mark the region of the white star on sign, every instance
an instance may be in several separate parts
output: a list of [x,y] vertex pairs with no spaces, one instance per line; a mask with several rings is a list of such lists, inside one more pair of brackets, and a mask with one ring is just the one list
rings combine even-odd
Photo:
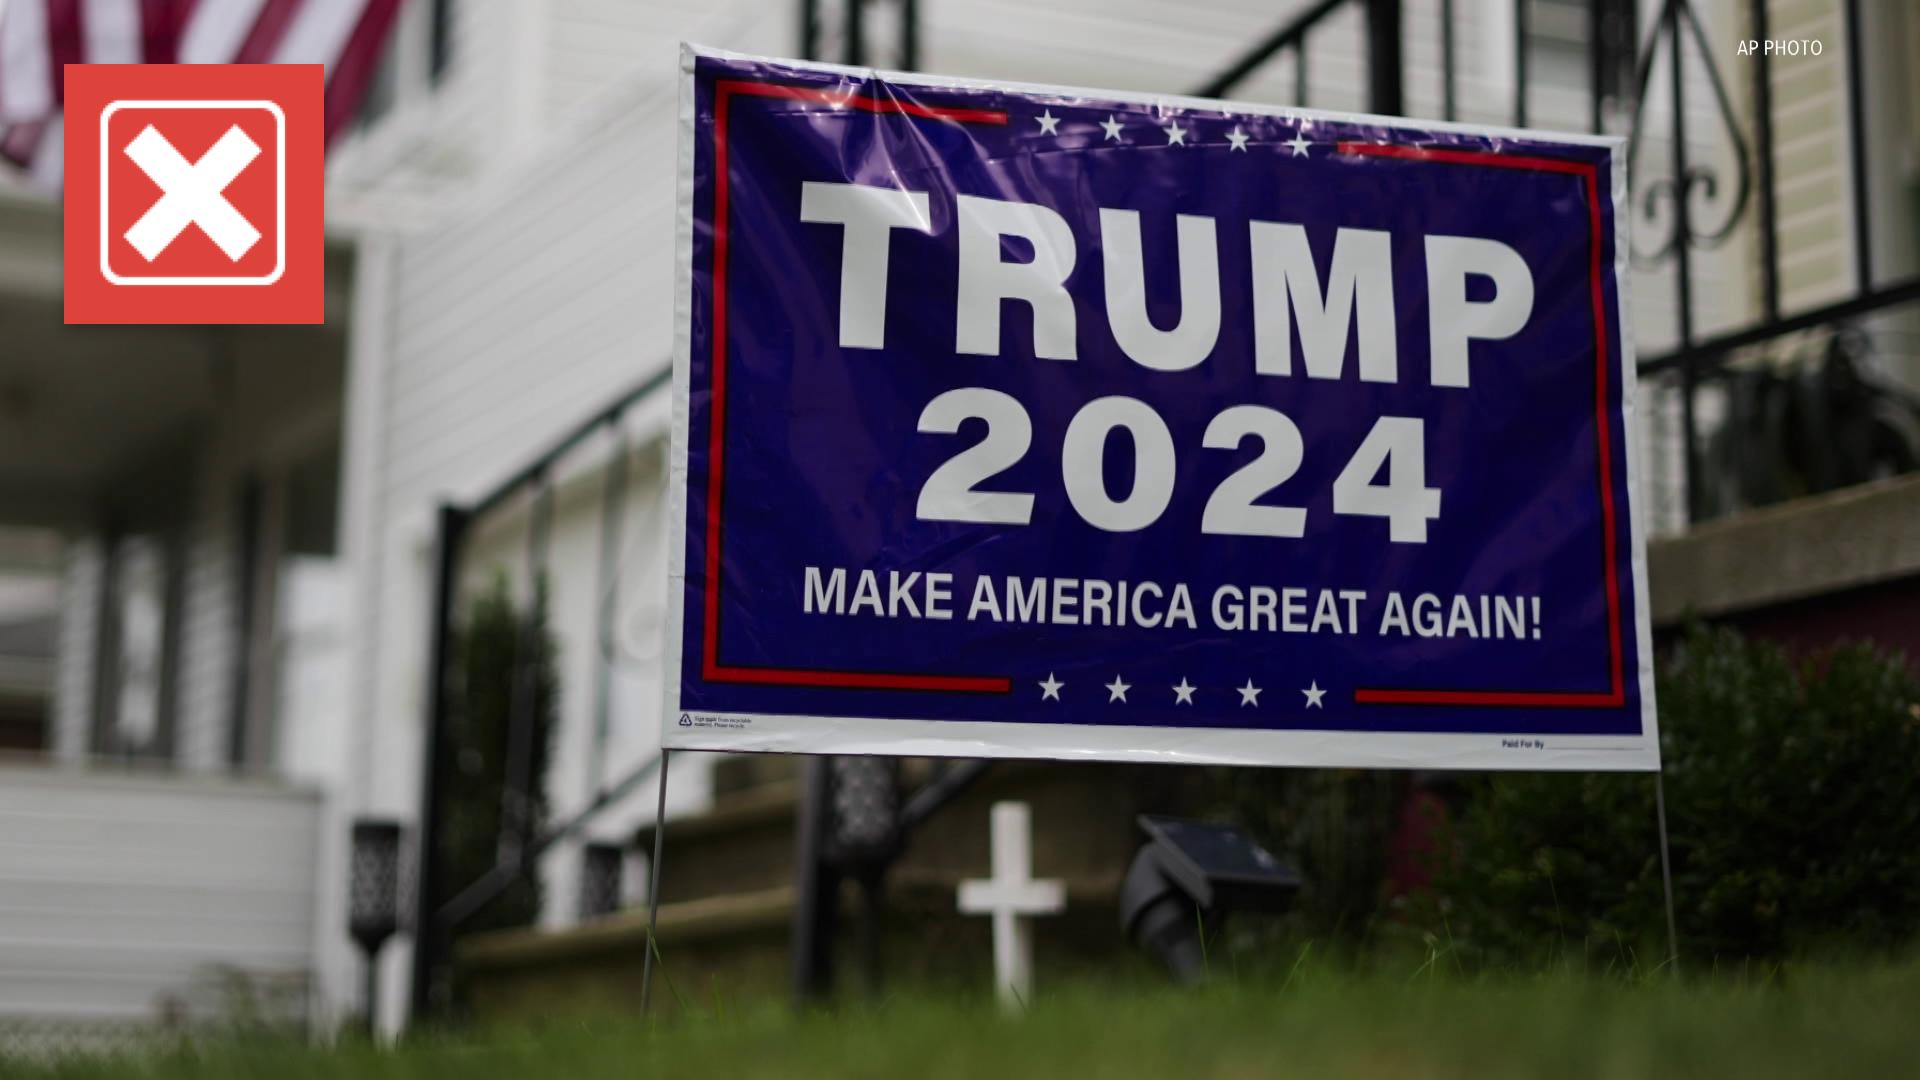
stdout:
[[1241,706],[1258,706],[1258,696],[1262,691],[1249,680],[1244,687],[1236,688],[1241,697]]
[[1126,703],[1126,692],[1131,688],[1131,684],[1125,684],[1117,674],[1114,681],[1104,687],[1110,691],[1109,703],[1117,702]]
[[1302,690],[1302,694],[1306,696],[1306,708],[1323,708],[1322,701],[1326,691],[1318,687],[1316,680],[1311,683],[1309,688]]
[[1227,136],[1230,144],[1230,151],[1246,151],[1249,136],[1243,132],[1241,126],[1236,124],[1235,129]]
[[1042,688],[1043,700],[1061,701],[1059,691],[1065,684],[1055,679],[1054,674],[1050,672],[1048,678],[1038,684]]
[[1105,140],[1117,142],[1120,138],[1120,132],[1123,125],[1110,114],[1107,120],[1099,124],[1105,131]]
[[1304,140],[1303,133],[1297,132],[1293,140],[1287,140],[1282,144],[1292,147],[1294,157],[1307,156],[1307,149],[1311,144],[1308,140]]
[[1168,145],[1184,145],[1187,131],[1179,126],[1176,120],[1163,130],[1168,138]]
[[1193,704],[1192,695],[1197,688],[1189,684],[1184,676],[1180,683],[1172,687],[1176,695],[1176,704]]
[[1057,129],[1059,119],[1052,115],[1049,108],[1040,116],[1035,118],[1040,128],[1040,134],[1058,134]]

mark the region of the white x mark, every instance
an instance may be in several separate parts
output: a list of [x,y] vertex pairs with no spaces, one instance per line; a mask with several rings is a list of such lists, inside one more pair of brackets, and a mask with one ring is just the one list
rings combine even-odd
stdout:
[[150,263],[191,224],[197,225],[231,260],[238,262],[261,238],[261,234],[222,194],[227,187],[261,152],[261,148],[235,124],[197,162],[188,163],[164,136],[149,125],[125,148],[125,153],[164,193],[124,235],[126,240]]

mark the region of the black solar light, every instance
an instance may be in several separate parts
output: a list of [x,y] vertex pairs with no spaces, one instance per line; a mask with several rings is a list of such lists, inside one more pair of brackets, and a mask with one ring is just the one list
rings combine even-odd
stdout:
[[617,844],[597,842],[586,844],[583,849],[579,896],[579,916],[582,921],[597,919],[617,912],[622,906],[625,863],[625,849]]
[[1122,883],[1119,908],[1122,929],[1135,944],[1160,960],[1180,983],[1195,984],[1206,978],[1206,963],[1201,934],[1215,932],[1230,912],[1278,912],[1289,907],[1301,884],[1299,875],[1238,828],[1142,814],[1138,822],[1150,840],[1135,857]]
[[376,1030],[378,991],[378,955],[385,942],[397,931],[399,919],[399,872],[402,826],[394,821],[360,819],[352,823],[349,883],[348,931],[363,953],[365,969],[365,1020],[369,1037]]

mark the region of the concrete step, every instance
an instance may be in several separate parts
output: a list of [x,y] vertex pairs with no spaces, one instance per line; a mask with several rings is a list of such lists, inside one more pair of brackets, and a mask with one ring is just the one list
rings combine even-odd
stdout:
[[[639,907],[563,931],[508,930],[472,935],[456,944],[455,959],[462,994],[476,1019],[527,1021],[586,1014],[631,1014],[638,1008],[647,946],[648,910]],[[767,997],[786,983],[786,945],[794,901],[794,889],[790,886],[661,905],[658,922],[663,974],[654,985],[654,1006],[671,1010],[687,986],[698,985],[705,1004],[723,987],[728,994]]]
[[[633,909],[565,931],[507,930],[474,935],[459,942],[455,956],[466,999],[476,1019],[527,1022],[583,1015],[632,1013],[638,1005],[647,946],[647,910]],[[659,960],[651,1004],[662,1012],[691,1007],[716,1012],[737,1003],[779,999],[789,987],[788,943],[796,900],[794,887],[787,885],[761,891],[663,904],[658,915]],[[888,985],[969,988],[984,994],[991,985],[990,920],[958,915],[953,905],[960,878],[939,874],[905,873],[890,879],[882,945]],[[1065,880],[1068,915],[1044,920],[1036,929],[1036,963],[1053,978],[1081,975],[1109,961],[1119,937],[1114,902],[1120,882],[1117,878]],[[836,961],[844,990],[860,988],[865,912],[856,889],[850,885],[840,895],[842,927]]]
[[[988,920],[957,915],[954,897],[960,881],[989,874],[988,823],[991,804],[1008,798],[1032,807],[1034,874],[1066,883],[1069,911],[1035,930],[1039,970],[1052,978],[1137,962],[1119,934],[1116,906],[1121,875],[1143,842],[1134,821],[1141,812],[1200,813],[1207,789],[1194,769],[1090,763],[1002,762],[918,829],[888,874],[881,943],[889,985],[940,984],[986,991],[992,962]],[[802,784],[793,778],[756,784],[722,797],[706,813],[667,821],[658,936],[665,972],[654,988],[654,1006],[672,1008],[678,1000],[710,1011],[742,998],[780,998],[789,987],[788,945],[794,906],[795,829]],[[462,987],[475,1011],[483,1016],[524,1020],[588,1011],[630,1012],[636,1007],[647,940],[643,906],[562,932],[504,931],[467,937],[456,949]],[[844,918],[838,960],[847,987],[856,989],[867,920],[857,888],[848,883],[839,898]],[[637,836],[642,850],[651,851],[652,829]]]
[[796,780],[801,774],[801,759],[791,755],[756,753],[729,753],[717,755],[712,771],[712,791],[717,800],[763,786]]
[[[1197,772],[1189,769],[1097,763],[1009,761],[998,763],[982,780],[943,808],[910,837],[893,873],[954,879],[985,874],[988,860],[988,813],[992,803],[1010,798],[1026,802],[1032,807],[1035,874],[1088,881],[1120,873],[1142,842],[1134,821],[1141,812],[1180,812],[1194,808]],[[661,876],[662,904],[769,890],[794,881],[797,819],[802,785],[798,777],[752,787],[721,798],[705,813],[668,820]],[[926,762],[907,762],[902,772],[909,790],[927,776]],[[649,824],[636,834],[637,851],[652,852],[653,830]]]
[[[668,818],[661,870],[661,898],[663,906],[715,897],[759,893],[792,883],[795,848],[794,827],[802,788],[797,778],[756,785],[718,798],[706,812],[682,818]],[[636,850],[651,854],[654,840],[652,824],[636,833]]]

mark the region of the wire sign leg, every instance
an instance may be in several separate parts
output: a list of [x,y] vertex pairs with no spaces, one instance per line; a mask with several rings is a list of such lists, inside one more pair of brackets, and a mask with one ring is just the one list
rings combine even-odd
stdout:
[[[646,952],[644,957],[640,1009],[643,1015],[650,1009],[651,981],[658,948],[656,934],[665,828],[665,809],[670,751],[663,749],[661,756],[656,816],[653,841],[653,849],[649,873],[649,909]],[[1664,846],[1664,824],[1662,833]]]
[[1656,791],[1656,805],[1669,951],[1668,962],[1677,972],[1679,965],[1678,940],[1670,856],[1670,849],[1664,793],[1664,770],[1655,773]]

